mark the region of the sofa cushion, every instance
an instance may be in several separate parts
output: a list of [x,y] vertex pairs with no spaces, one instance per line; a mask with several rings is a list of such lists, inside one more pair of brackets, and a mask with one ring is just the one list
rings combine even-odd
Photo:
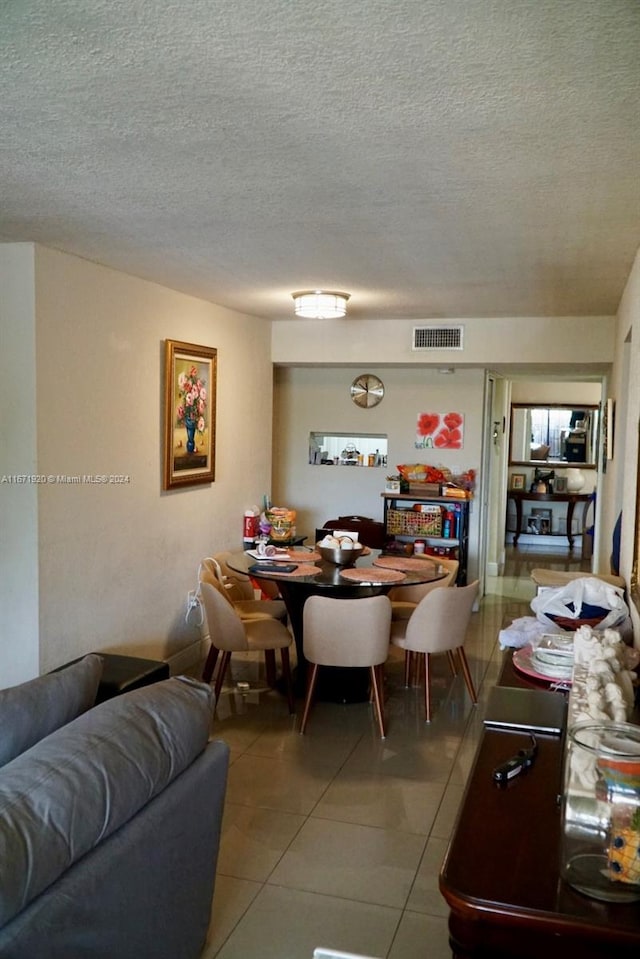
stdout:
[[74,719],[94,704],[103,668],[102,659],[97,655],[91,654],[59,671],[47,674],[14,687],[0,691],[0,767],[4,765],[54,731]]
[[75,862],[129,820],[195,759],[207,745],[213,710],[213,698],[209,685],[175,677],[104,702],[55,732],[5,766],[0,773],[0,926],[6,923]]

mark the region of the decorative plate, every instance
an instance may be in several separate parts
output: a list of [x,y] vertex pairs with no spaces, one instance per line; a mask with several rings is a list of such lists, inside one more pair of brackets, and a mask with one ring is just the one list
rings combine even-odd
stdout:
[[552,683],[560,682],[570,685],[572,681],[572,670],[564,666],[555,666],[539,663],[533,659],[533,648],[528,645],[514,651],[512,659],[514,667],[523,674],[541,681]]

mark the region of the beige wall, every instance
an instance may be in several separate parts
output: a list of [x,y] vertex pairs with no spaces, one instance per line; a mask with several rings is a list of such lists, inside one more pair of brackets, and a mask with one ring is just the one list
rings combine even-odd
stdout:
[[[274,409],[274,496],[280,505],[287,505],[298,510],[297,529],[312,539],[315,529],[328,519],[354,513],[382,519],[384,479],[387,473],[395,473],[397,464],[415,462],[446,466],[455,471],[470,468],[479,470],[481,458],[484,373],[481,369],[461,370],[452,375],[440,375],[433,369],[382,369],[366,367],[367,371],[379,374],[386,387],[384,399],[378,406],[364,410],[353,404],[348,389],[356,375],[366,369],[363,365],[355,367],[280,368],[275,371]],[[309,465],[307,456],[309,431],[387,434],[388,438],[388,469]],[[415,449],[417,414],[424,412],[447,412],[454,410],[465,415],[465,446],[461,451]],[[470,537],[471,541],[470,575],[477,575],[478,516],[475,501],[472,505]]]
[[569,405],[589,404],[599,406],[601,399],[602,387],[600,381],[594,382],[572,382],[568,380],[559,381],[529,380],[515,379],[512,384],[511,399],[513,403],[539,403],[546,406],[555,403]]
[[35,349],[34,248],[20,244],[8,244],[0,247],[0,421],[0,604],[0,687],[13,685],[38,672],[38,489],[36,484],[22,482],[23,478],[37,472],[37,387]]
[[[405,365],[460,366],[469,365],[494,369],[543,363],[549,367],[572,365],[583,374],[591,368],[604,369],[613,359],[615,336],[615,317],[535,317],[477,318],[441,321],[371,320],[371,321],[347,319],[331,321],[284,320],[273,323],[272,358],[274,363],[299,365],[323,363],[357,365],[364,369],[372,365],[400,364]],[[415,352],[411,350],[412,330],[415,325],[462,325],[464,349],[460,351]]]
[[[14,517],[33,514],[33,497],[37,497],[39,546],[36,563],[32,552],[23,553],[23,536],[10,529],[14,549],[2,552],[2,575],[14,578],[15,555],[20,555],[20,577],[28,587],[39,581],[39,625],[23,617],[9,644],[8,661],[22,660],[10,678],[15,682],[34,674],[34,655],[24,662],[17,650],[37,648],[38,670],[45,671],[91,649],[116,649],[138,655],[169,659],[180,669],[199,653],[199,628],[185,622],[186,592],[195,585],[199,558],[215,550],[241,545],[242,512],[270,489],[272,376],[268,324],[73,257],[39,247],[35,248],[35,317],[36,371],[24,396],[28,427],[9,425],[11,471],[26,469],[29,445],[38,439],[33,471],[43,475],[123,474],[131,477],[128,483],[2,487],[4,512]],[[166,337],[211,346],[218,349],[216,480],[210,485],[169,492],[161,490],[163,342]],[[18,328],[27,311],[18,297],[8,310],[9,327]],[[33,373],[32,342],[24,335],[16,360],[26,357]],[[25,273],[34,255],[31,245],[18,248],[18,258]],[[0,247],[5,275],[15,267],[10,249]],[[34,381],[37,385],[37,413],[32,410]],[[29,300],[29,282],[24,283],[25,301]]]

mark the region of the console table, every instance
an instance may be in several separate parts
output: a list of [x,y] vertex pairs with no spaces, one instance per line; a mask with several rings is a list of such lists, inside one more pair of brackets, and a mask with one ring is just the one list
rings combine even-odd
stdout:
[[592,497],[591,493],[568,492],[564,493],[537,493],[520,490],[509,490],[507,494],[508,500],[513,500],[516,510],[516,529],[513,540],[513,545],[517,546],[522,526],[522,505],[524,501],[539,502],[567,502],[567,514],[566,519],[567,531],[566,535],[569,543],[569,548],[573,549],[574,539],[572,533],[572,522],[575,505],[579,502],[584,502],[583,518],[585,516],[588,504]]
[[[563,737],[537,735],[538,753],[533,767],[504,786],[494,783],[491,770],[529,743],[527,734],[486,729],[483,735],[440,875],[440,889],[450,908],[449,929],[452,952],[455,959],[566,959],[570,956],[593,959],[611,956],[620,959],[637,959],[640,948],[640,913],[636,904],[607,903],[586,897],[564,882],[560,875],[561,837],[561,810],[558,798],[562,788]],[[499,682],[503,685],[536,686],[513,669],[510,649],[506,654]]]

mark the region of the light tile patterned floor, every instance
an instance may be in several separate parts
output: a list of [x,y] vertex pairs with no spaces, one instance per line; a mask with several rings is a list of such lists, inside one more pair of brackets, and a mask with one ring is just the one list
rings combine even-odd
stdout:
[[[482,711],[489,687],[495,683],[502,654],[497,643],[498,630],[517,616],[528,615],[534,588],[528,573],[536,566],[574,570],[582,567],[578,549],[574,559],[561,546],[555,553],[532,546],[509,549],[506,576],[490,580],[478,612],[474,613],[465,646],[481,703],[472,707],[461,674],[453,679],[445,657],[433,657],[434,720],[424,724],[422,689],[404,689],[402,656],[392,651],[386,673],[388,737],[380,741],[369,703],[315,705],[304,737],[299,736],[299,716],[290,718],[284,698],[266,688],[260,663],[250,657],[233,663],[233,679],[221,695],[214,732],[231,745],[231,762],[210,932],[203,959],[310,959],[317,945],[388,959],[451,959],[447,929],[447,907],[438,890],[438,874],[482,728]],[[252,689],[245,697],[234,691],[238,679],[250,681]]]

